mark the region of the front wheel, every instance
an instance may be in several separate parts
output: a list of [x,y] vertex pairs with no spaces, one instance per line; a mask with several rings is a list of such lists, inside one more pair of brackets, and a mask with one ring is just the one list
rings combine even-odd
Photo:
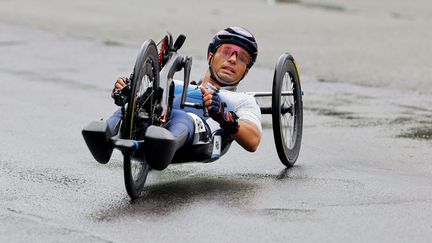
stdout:
[[[143,140],[147,127],[158,123],[160,115],[157,108],[160,100],[159,79],[159,66],[157,48],[153,40],[148,40],[142,45],[141,50],[137,58],[131,80],[131,92],[129,98],[124,121],[122,125],[122,137],[126,139],[137,140],[135,141]],[[133,199],[138,198],[141,194],[150,168],[145,158],[143,148],[141,148],[131,153],[124,153],[124,175],[126,190],[129,196]]]
[[298,157],[300,150],[302,135],[303,116],[302,95],[298,70],[293,57],[290,54],[286,53],[281,55],[276,65],[273,82],[272,101],[272,120],[274,137],[277,153],[282,163],[288,167],[293,166]]
[[150,169],[149,165],[145,161],[141,161],[134,157],[128,154],[124,154],[124,176],[126,189],[128,194],[132,199],[136,199],[140,196],[147,178]]

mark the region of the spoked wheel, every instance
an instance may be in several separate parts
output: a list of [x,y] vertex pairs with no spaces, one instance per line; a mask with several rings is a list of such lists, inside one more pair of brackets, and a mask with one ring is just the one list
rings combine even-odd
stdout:
[[298,70],[293,57],[289,54],[285,52],[279,59],[276,65],[273,82],[272,99],[272,120],[275,143],[278,155],[282,163],[288,167],[293,166],[298,157],[300,149],[302,136],[303,111],[302,102],[302,94]]
[[[159,68],[157,48],[153,40],[148,40],[142,45],[141,50],[137,58],[131,80],[131,92],[129,98],[124,122],[122,126],[122,137],[126,139],[130,139],[139,141],[143,139],[147,127],[151,125],[157,124],[159,115],[157,107],[160,99],[159,90]],[[132,199],[138,198],[142,191],[150,168],[144,156],[143,148],[141,148],[132,153],[124,153],[124,174],[125,184],[127,192]]]

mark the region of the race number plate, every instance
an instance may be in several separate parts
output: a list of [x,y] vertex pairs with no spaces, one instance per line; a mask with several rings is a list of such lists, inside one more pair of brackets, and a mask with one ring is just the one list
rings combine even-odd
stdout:
[[221,140],[221,136],[219,135],[215,135],[213,140],[213,144],[212,159],[217,158],[219,158],[221,155],[221,145],[222,147]]

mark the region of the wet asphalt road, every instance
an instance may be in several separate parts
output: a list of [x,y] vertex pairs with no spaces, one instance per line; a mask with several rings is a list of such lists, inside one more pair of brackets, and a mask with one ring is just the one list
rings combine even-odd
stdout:
[[[432,235],[432,163],[431,98],[417,93],[317,81],[309,76],[302,75],[304,95],[304,130],[301,154],[295,167],[286,170],[278,160],[274,146],[269,119],[265,118],[262,144],[256,153],[244,152],[236,144],[224,158],[212,164],[195,163],[172,166],[161,173],[152,172],[143,199],[130,202],[124,188],[120,153],[116,153],[109,165],[99,165],[93,160],[80,135],[81,129],[90,121],[109,116],[115,109],[109,96],[114,78],[131,71],[140,43],[124,43],[104,42],[7,25],[0,25],[0,33],[9,33],[0,37],[0,82],[2,86],[0,132],[0,242],[122,242],[126,241],[163,242],[290,242],[347,242],[429,242]],[[272,70],[258,68],[251,71],[242,89],[246,91],[270,90]],[[198,61],[194,65],[192,77],[199,78],[206,64]]]

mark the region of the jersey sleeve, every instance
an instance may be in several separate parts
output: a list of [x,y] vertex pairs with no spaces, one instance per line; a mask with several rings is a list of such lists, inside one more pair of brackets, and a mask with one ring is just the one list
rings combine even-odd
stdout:
[[261,118],[261,111],[254,97],[245,94],[245,98],[238,105],[235,110],[236,115],[239,117],[239,120],[244,120],[252,123],[255,124],[259,131],[262,133]]

